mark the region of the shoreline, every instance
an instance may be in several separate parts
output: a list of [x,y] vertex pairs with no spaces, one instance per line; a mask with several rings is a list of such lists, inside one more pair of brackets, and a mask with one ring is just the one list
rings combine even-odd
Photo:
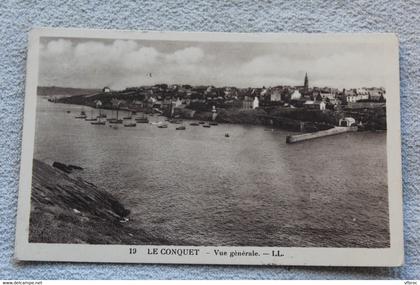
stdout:
[[[299,132],[314,132],[329,129],[335,126],[331,123],[333,118],[327,118],[332,116],[331,112],[326,114],[324,122],[312,121],[305,121],[284,116],[278,114],[274,114],[274,122],[271,122],[266,118],[270,116],[264,109],[247,110],[237,109],[220,109],[215,119],[217,123],[249,125],[256,125],[288,131]],[[212,121],[212,112],[195,111],[188,108],[180,109],[178,108],[174,118],[179,119],[202,121]],[[65,102],[59,101],[55,103],[72,105],[97,109],[93,106],[89,104],[79,104],[76,102]],[[120,108],[119,112],[133,112],[134,110],[127,108]],[[144,110],[139,110],[135,111],[146,115],[150,115],[151,113]],[[160,116],[170,119],[170,116],[164,111]],[[115,109],[106,107],[100,109],[115,112]],[[194,115],[190,117],[190,115],[193,111]],[[312,109],[310,112],[314,113]],[[156,112],[151,114],[157,114]]]
[[49,165],[39,160],[33,159],[33,171],[29,233],[29,242],[34,243],[116,244],[167,244],[168,240],[151,235],[138,228],[133,227],[133,223],[130,219],[130,211],[116,198],[112,194],[77,176],[77,173],[71,174]]

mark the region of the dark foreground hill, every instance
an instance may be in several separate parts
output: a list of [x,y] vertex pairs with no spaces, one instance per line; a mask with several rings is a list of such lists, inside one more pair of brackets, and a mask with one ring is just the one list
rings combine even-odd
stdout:
[[123,206],[117,199],[107,192],[84,180],[62,171],[38,160],[34,160],[32,185],[29,241],[37,243],[77,243],[100,244],[165,244],[165,240],[150,235],[139,229],[135,229],[130,223],[129,218],[130,211]]

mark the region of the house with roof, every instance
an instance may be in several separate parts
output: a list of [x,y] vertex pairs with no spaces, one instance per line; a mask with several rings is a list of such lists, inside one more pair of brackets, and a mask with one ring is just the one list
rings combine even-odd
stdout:
[[293,93],[291,95],[291,100],[300,100],[302,98],[302,94],[300,93],[298,89],[295,89]]
[[378,88],[374,87],[372,88],[368,88],[367,90],[369,93],[369,99],[373,101],[381,101],[381,100],[385,101],[386,99],[386,93],[384,88]]

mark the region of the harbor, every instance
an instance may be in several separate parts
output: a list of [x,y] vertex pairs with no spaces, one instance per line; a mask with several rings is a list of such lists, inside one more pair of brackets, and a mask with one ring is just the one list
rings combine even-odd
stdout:
[[[106,119],[116,119],[116,110],[102,109],[100,121],[105,125],[93,125],[94,121],[74,118],[83,110],[87,118],[99,115],[99,109],[86,106],[48,102],[44,97],[38,96],[34,158],[49,165],[55,162],[82,167],[76,173],[80,178],[110,193],[130,211],[128,225],[134,232],[141,230],[153,236],[164,238],[168,244],[186,245],[197,244],[215,245],[294,246],[323,246],[328,239],[328,246],[341,247],[380,247],[389,245],[387,222],[387,196],[386,163],[386,132],[352,132],[294,144],[286,144],[286,137],[302,133],[261,125],[224,123],[210,124],[211,120],[177,119],[170,122],[170,118],[158,114],[130,113],[124,110],[119,111],[118,117],[123,123],[111,123]],[[136,127],[124,127],[125,120],[134,122],[136,118],[147,118],[147,123],[136,122]],[[331,160],[340,161],[340,167],[330,163]],[[124,237],[125,243],[129,244],[130,237]],[[177,130],[180,126],[185,126],[185,130]]]

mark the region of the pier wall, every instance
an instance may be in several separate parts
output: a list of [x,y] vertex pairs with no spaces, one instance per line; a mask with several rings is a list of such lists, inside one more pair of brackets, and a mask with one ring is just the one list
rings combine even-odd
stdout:
[[295,135],[291,135],[286,137],[286,143],[294,143],[309,140],[323,137],[328,136],[340,134],[348,132],[353,132],[358,130],[357,126],[354,126],[350,127],[337,127],[330,129],[316,132],[303,134]]

